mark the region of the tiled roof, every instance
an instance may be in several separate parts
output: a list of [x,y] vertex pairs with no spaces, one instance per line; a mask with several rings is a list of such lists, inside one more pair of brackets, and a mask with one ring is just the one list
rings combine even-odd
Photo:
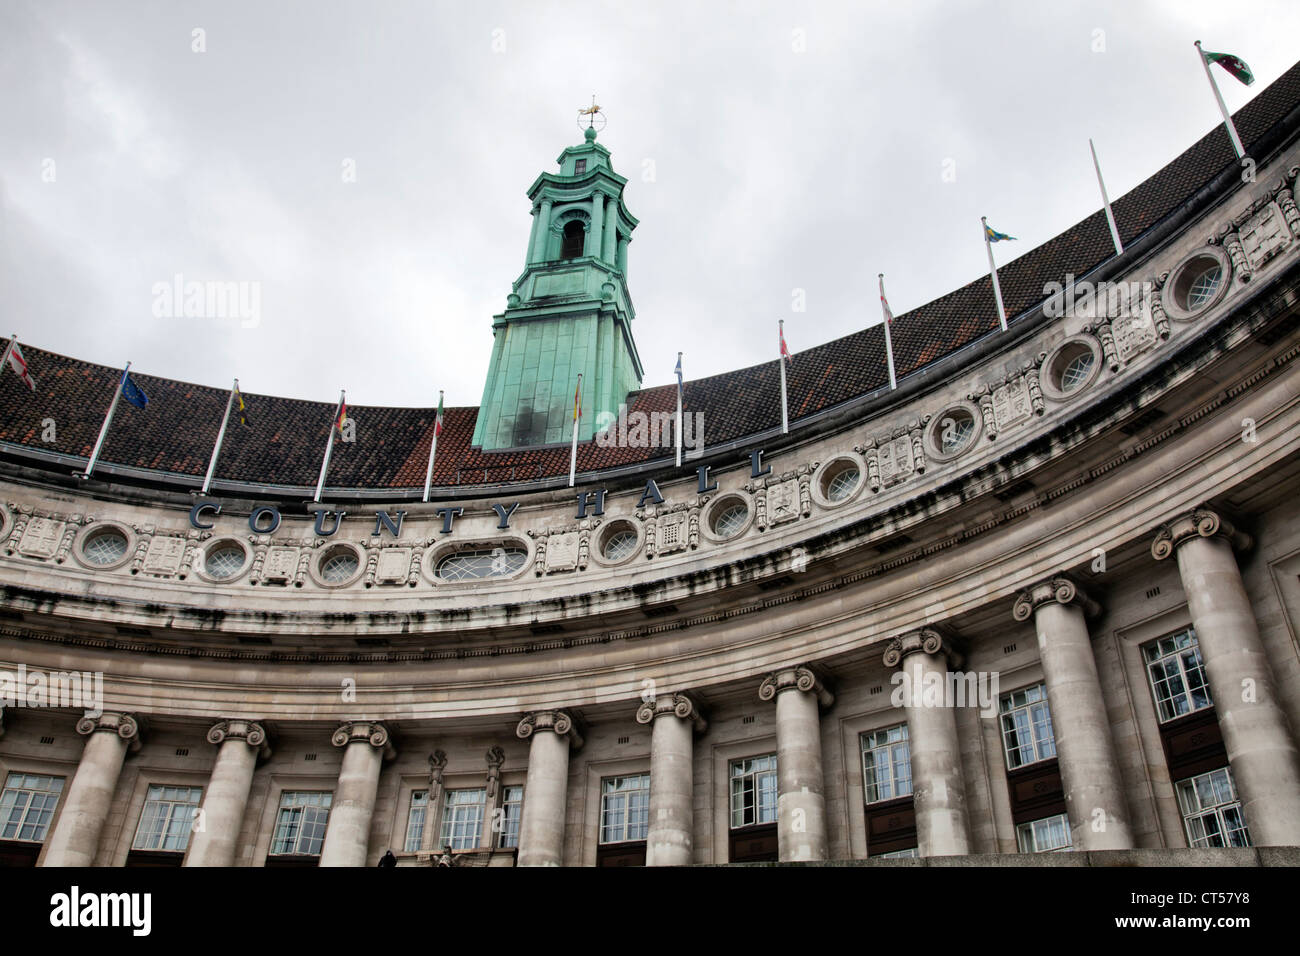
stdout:
[[[33,396],[10,371],[0,375],[0,442],[88,458],[121,371],[23,345],[39,390]],[[228,392],[133,372],[132,377],[151,398],[146,410],[121,402],[101,455],[101,461],[202,479]],[[250,427],[230,426],[216,472],[217,479],[278,486],[314,487],[334,405],[247,393]],[[435,409],[348,405],[362,441],[335,444],[327,486],[334,488],[422,488]],[[787,375],[791,421],[873,391],[886,382],[883,329],[877,325],[796,354]],[[986,276],[894,319],[893,340],[898,375],[903,377],[991,331],[997,325],[990,280]],[[708,445],[714,446],[779,425],[779,365],[773,361],[684,383],[684,410],[704,412]],[[1118,227],[1126,244],[1170,214],[1236,159],[1222,126],[1217,127],[1150,178],[1112,204]],[[497,484],[566,474],[570,449],[553,447],[485,453],[469,446],[478,408],[447,408],[433,485]],[[1045,283],[1085,273],[1113,255],[1105,214],[1100,210],[998,270],[1008,315],[1014,316],[1039,304]],[[1241,139],[1249,146],[1300,103],[1299,62],[1234,116]],[[592,442],[579,445],[578,471],[634,464],[664,456],[662,448],[603,448]],[[628,398],[630,411],[674,411],[675,384],[641,390]],[[55,420],[56,441],[43,442],[45,419]]]

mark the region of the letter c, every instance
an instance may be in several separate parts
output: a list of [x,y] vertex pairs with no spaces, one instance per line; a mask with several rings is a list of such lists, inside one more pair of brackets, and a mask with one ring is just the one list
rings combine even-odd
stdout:
[[218,503],[207,501],[202,501],[195,504],[191,509],[189,513],[189,519],[192,526],[197,529],[204,530],[210,529],[214,527],[214,523],[201,523],[199,520],[205,510],[210,510],[214,515],[220,514],[222,506]]

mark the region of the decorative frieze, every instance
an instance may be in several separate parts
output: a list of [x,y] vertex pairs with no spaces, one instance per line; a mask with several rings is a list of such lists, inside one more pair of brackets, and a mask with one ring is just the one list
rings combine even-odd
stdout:
[[543,531],[528,530],[526,534],[535,539],[534,572],[537,576],[554,573],[585,570],[589,562],[591,537],[596,528],[602,523],[600,518],[583,519],[578,523]]
[[1035,359],[1027,362],[998,381],[983,384],[974,392],[967,396],[968,400],[978,405],[983,421],[983,430],[989,440],[994,440],[999,432],[1045,413],[1046,406],[1041,385],[1040,368],[1047,353],[1040,353]]
[[648,560],[659,555],[698,548],[700,537],[700,511],[711,496],[701,495],[673,506],[659,505],[640,510],[634,514],[645,524],[645,555]]
[[866,482],[874,493],[903,482],[916,474],[923,474],[926,467],[923,438],[924,429],[932,416],[926,415],[907,424],[898,426],[888,433],[871,439],[861,445],[854,446],[854,451],[863,456],[867,466]]
[[755,524],[760,532],[768,527],[796,520],[810,515],[812,506],[811,485],[811,475],[821,462],[810,462],[778,475],[772,474],[743,486],[753,497],[755,508]]

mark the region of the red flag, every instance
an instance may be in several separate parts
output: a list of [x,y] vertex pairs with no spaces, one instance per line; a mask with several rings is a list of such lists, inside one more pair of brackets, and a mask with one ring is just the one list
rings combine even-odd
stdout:
[[35,393],[36,389],[34,380],[30,376],[27,363],[17,342],[15,340],[9,355],[9,363],[11,367],[21,380]]
[[788,349],[783,333],[783,322],[779,328],[779,336],[780,356],[792,365],[792,356]]
[[342,437],[344,425],[348,417],[347,407],[345,402],[341,402],[340,407],[339,414],[334,426],[339,433],[340,437]]

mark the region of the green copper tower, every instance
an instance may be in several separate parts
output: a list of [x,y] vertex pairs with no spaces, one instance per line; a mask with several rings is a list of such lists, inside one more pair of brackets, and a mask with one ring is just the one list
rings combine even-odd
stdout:
[[628,242],[637,222],[622,202],[626,179],[613,172],[609,150],[596,142],[596,129],[586,128],[583,144],[565,149],[558,158],[559,173],[542,173],[528,190],[534,219],[523,273],[513,284],[504,313],[494,316],[494,346],[472,443],[486,450],[568,442],[571,437],[574,391],[581,372],[583,413],[578,440],[588,440],[615,415],[629,392],[639,389],[644,371],[632,335],[634,312],[626,284]]

